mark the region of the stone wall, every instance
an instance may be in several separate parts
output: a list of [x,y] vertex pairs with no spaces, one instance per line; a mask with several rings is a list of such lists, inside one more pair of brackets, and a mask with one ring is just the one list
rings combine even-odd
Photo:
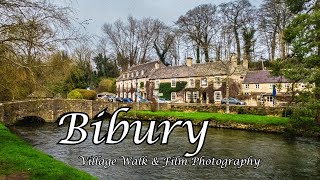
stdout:
[[[139,103],[139,107],[137,103],[120,103],[116,102],[112,103],[106,101],[100,100],[90,101],[92,100],[63,100],[65,99],[55,100],[50,99],[48,100],[36,100],[20,101],[4,103],[0,104],[0,121],[2,121],[6,124],[13,124],[15,123],[24,117],[31,116],[35,116],[39,117],[43,119],[47,122],[54,122],[63,114],[69,112],[82,112],[87,114],[91,118],[99,112],[107,107],[108,107],[107,111],[112,114],[115,110],[121,107],[130,107],[134,110],[154,110],[158,109],[158,104],[146,103]],[[186,111],[213,112],[225,112],[225,106],[218,106],[207,104],[197,104],[193,103],[185,104],[180,104],[161,103],[159,106],[159,110]],[[285,108],[275,107],[268,107],[246,106],[230,106],[230,113],[250,114],[267,115],[281,116]]]

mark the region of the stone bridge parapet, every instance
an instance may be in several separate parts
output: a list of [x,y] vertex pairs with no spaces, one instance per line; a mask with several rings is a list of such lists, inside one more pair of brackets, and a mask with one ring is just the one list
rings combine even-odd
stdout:
[[43,119],[47,122],[55,122],[58,117],[65,113],[70,112],[82,112],[87,114],[91,118],[96,114],[108,106],[108,112],[113,113],[120,105],[117,103],[110,103],[105,101],[79,100],[55,99],[41,99],[39,100],[34,100],[16,101],[10,102],[0,103],[0,120],[6,124],[14,124],[18,121],[24,117],[31,116],[35,116],[39,117]]

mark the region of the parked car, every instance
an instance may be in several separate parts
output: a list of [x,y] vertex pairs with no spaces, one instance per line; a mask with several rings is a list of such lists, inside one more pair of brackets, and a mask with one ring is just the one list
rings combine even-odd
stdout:
[[140,100],[139,101],[139,102],[144,103],[149,103],[150,101],[146,99],[142,99]]
[[159,98],[158,101],[160,103],[170,103],[172,102],[163,98]]
[[123,102],[130,103],[132,103],[134,101],[130,98],[123,98]]
[[[240,100],[232,97],[230,97],[229,100],[229,104],[240,105],[246,105],[246,102]],[[226,104],[227,99],[225,98],[224,97],[221,101],[221,104]]]
[[117,97],[116,100],[118,102],[123,102],[123,98],[119,97]]
[[104,99],[107,99],[108,102],[115,102],[116,100],[116,96],[111,95],[107,95]]

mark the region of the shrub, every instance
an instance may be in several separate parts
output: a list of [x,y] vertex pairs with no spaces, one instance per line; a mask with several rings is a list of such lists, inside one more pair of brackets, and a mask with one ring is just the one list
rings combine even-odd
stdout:
[[96,92],[92,90],[80,89],[75,89],[73,90],[69,93],[67,97],[70,99],[80,99],[95,100],[97,96],[97,93]]
[[115,88],[115,79],[102,79],[99,83],[98,91],[101,92],[112,92],[114,93],[116,89]]

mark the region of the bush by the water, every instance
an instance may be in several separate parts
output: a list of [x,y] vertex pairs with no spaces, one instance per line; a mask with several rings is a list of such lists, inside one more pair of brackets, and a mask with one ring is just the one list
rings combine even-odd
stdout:
[[75,89],[71,91],[67,96],[68,99],[80,99],[95,100],[97,96],[97,93],[96,92],[92,90],[80,89]]

